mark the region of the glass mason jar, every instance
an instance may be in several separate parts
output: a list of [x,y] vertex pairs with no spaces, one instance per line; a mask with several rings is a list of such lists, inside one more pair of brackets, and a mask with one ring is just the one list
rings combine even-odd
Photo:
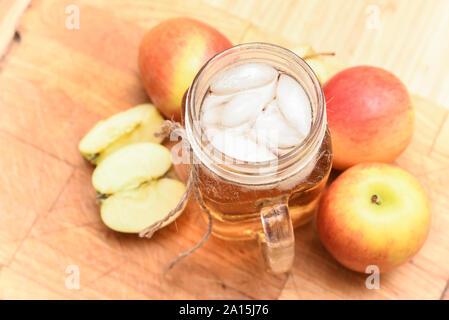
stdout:
[[[276,273],[288,271],[291,267],[294,259],[294,237],[293,228],[304,224],[311,220],[317,209],[318,203],[331,169],[332,156],[330,135],[327,126],[325,102],[319,81],[310,67],[300,58],[290,51],[281,47],[264,43],[248,43],[233,47],[218,54],[206,63],[199,72],[185,95],[183,118],[187,136],[196,160],[194,165],[198,175],[197,187],[204,203],[211,213],[213,220],[213,235],[228,240],[239,240],[258,239],[264,259],[269,269]],[[276,162],[253,162],[225,161],[229,159],[212,147],[203,133],[199,121],[202,102],[214,77],[231,66],[254,62],[268,64],[296,79],[302,86],[308,95],[312,110],[312,122],[310,132],[303,142],[285,155],[279,157]]]

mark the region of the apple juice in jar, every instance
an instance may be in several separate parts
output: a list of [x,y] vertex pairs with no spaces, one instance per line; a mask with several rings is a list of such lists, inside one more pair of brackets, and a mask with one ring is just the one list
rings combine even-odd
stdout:
[[[203,201],[213,217],[213,234],[223,239],[236,240],[257,239],[263,243],[265,238],[276,232],[277,213],[283,213],[294,227],[307,223],[313,217],[330,171],[332,158],[331,143],[327,125],[324,99],[319,82],[310,67],[295,54],[281,47],[260,43],[251,43],[234,47],[215,56],[201,69],[185,96],[184,119],[187,135],[196,159],[195,163],[198,179],[197,186]],[[271,220],[274,224],[266,223]],[[282,208],[276,205],[283,204]]]

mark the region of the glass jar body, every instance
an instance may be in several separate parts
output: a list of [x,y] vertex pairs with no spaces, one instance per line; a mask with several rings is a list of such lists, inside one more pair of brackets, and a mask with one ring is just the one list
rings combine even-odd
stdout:
[[326,129],[326,134],[318,151],[313,158],[301,172],[293,175],[279,182],[259,185],[243,184],[222,178],[202,164],[196,164],[198,171],[198,187],[204,203],[211,213],[213,218],[213,234],[223,239],[232,240],[245,240],[258,238],[263,232],[262,225],[260,221],[260,210],[271,203],[275,203],[282,197],[288,197],[288,205],[293,226],[297,227],[307,223],[312,219],[317,210],[320,197],[325,186],[331,169],[332,161],[332,152],[329,131]]
[[[265,209],[283,204],[283,211],[290,211],[281,219],[289,221],[294,228],[310,221],[317,209],[319,200],[328,178],[332,164],[332,152],[331,141],[326,118],[324,97],[318,80],[308,65],[293,53],[283,48],[263,43],[254,43],[236,46],[221,53],[214,57],[200,70],[186,94],[183,103],[183,120],[188,138],[194,154],[197,177],[197,187],[204,203],[211,213],[213,220],[213,234],[221,238],[231,240],[244,240],[256,238],[263,242],[267,235],[268,218],[264,217]],[[296,79],[302,86],[308,95],[312,110],[312,123],[310,132],[301,145],[286,155],[282,156],[276,164],[257,164],[229,165],[213,155],[207,147],[207,142],[203,138],[199,119],[201,104],[213,78],[231,66],[249,62],[260,62],[268,64]]]

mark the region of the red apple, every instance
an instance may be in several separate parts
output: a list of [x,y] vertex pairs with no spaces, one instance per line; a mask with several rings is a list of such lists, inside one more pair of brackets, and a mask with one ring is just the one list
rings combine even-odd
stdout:
[[148,31],[141,41],[138,60],[141,77],[145,88],[152,101],[165,117],[179,121],[181,117],[181,104],[182,98],[197,73],[206,62],[216,54],[232,46],[231,42],[222,34],[212,27],[199,21],[188,18],[175,18],[164,21]]
[[323,89],[326,100],[328,122],[331,133],[334,158],[333,167],[337,169],[345,169],[356,164],[364,162],[391,162],[402,153],[409,143],[412,137],[414,125],[414,112],[410,97],[404,84],[393,74],[383,69],[369,66],[358,66],[343,70],[335,75],[324,85]]
[[429,232],[431,216],[426,195],[423,189],[415,178],[405,171],[395,166],[382,163],[366,163],[357,165],[343,172],[331,185],[323,196],[317,216],[317,227],[320,238],[324,246],[338,262],[352,270],[360,272],[365,272],[368,265],[377,265],[381,273],[387,271],[407,261],[417,253],[425,241]]

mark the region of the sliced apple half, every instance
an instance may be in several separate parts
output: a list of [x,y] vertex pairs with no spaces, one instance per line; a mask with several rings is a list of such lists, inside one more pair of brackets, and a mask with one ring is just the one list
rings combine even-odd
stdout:
[[142,104],[112,116],[106,120],[100,122],[92,128],[82,140],[79,145],[79,150],[88,160],[94,164],[98,164],[104,160],[107,156],[127,145],[137,142],[151,142],[160,143],[162,138],[154,136],[155,132],[159,131],[164,120],[155,107],[151,104]]
[[98,192],[103,195],[107,195],[115,193],[119,191],[135,188],[143,183],[163,176],[171,168],[171,153],[167,148],[159,144],[147,142],[135,143],[124,147],[104,159],[95,169],[92,176],[92,181],[93,185]]
[[[116,231],[128,233],[137,233],[149,226],[165,218],[177,205],[186,189],[185,185],[181,182],[177,180],[166,178],[159,179],[148,182],[135,189],[118,192],[114,194],[102,201],[101,212],[101,217],[104,223],[110,228]],[[182,210],[179,211],[160,226],[161,228],[171,223],[181,214]]]

